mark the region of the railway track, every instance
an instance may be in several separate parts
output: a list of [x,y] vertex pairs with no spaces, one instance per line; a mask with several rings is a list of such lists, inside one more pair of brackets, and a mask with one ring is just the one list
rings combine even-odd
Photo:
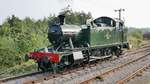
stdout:
[[[124,82],[125,84],[149,84],[150,83],[150,67],[146,67],[146,65],[145,65],[145,69],[141,69],[144,68],[144,67],[141,67],[140,69],[137,70],[135,70],[135,72],[134,72],[136,75],[133,75],[133,77],[131,77],[131,79],[129,78],[129,80]],[[136,71],[137,71],[137,74]],[[149,66],[147,65],[147,66]],[[139,71],[139,72],[138,72]],[[127,78],[127,77],[126,78]]]
[[[149,52],[144,55],[138,58],[128,62],[124,64],[122,64],[116,67],[102,73],[100,73],[100,74],[93,77],[82,82],[80,83],[83,84],[100,84],[98,83],[105,84],[123,84],[131,79],[137,75],[135,74],[138,74],[142,72],[142,70],[144,70],[149,67],[150,67],[150,62],[149,64],[150,58],[150,52]],[[90,82],[96,79],[97,78],[99,78],[104,81],[92,82]],[[137,67],[138,65],[139,67],[140,68],[134,71],[134,68],[136,69]],[[134,64],[132,63],[137,64],[136,67],[134,67],[136,65],[132,65]],[[126,69],[130,69],[129,70],[125,70],[125,68],[126,66]],[[133,67],[133,71],[131,68],[131,67]],[[125,78],[119,79],[122,77],[123,77]],[[126,74],[127,74],[129,75],[126,76]],[[123,71],[124,68],[124,73]],[[130,72],[132,73],[127,73]],[[125,74],[125,77],[124,76]],[[119,81],[116,81],[117,80]]]
[[[62,78],[62,81],[58,81],[58,83],[59,84],[59,82],[66,81],[66,83],[69,82],[65,80],[68,78],[65,78],[65,76],[71,78],[73,78],[79,74],[83,73],[82,72],[82,70],[89,70],[90,72],[90,69],[97,66],[101,64],[104,64],[104,65],[103,66],[107,67],[104,63],[106,62],[104,61],[103,62],[103,63],[90,64],[89,66],[85,66],[79,67],[75,69],[68,70],[54,74],[49,72],[43,73],[41,72],[37,72],[23,75],[15,77],[11,77],[2,79],[1,78],[0,83],[9,84],[19,84],[23,83],[26,84],[30,84],[42,82],[44,81],[44,82],[48,81],[50,83],[48,80],[52,80],[51,82],[53,83],[57,81],[57,79]],[[128,54],[121,56],[121,58],[118,58],[110,61],[114,61],[118,59],[124,59],[122,58],[126,59],[128,56],[136,54],[142,52],[144,52],[150,49],[147,48],[144,48],[140,49],[134,52],[131,52]],[[70,75],[71,73],[71,76],[66,76],[69,75]],[[80,83],[82,83],[81,80]],[[105,61],[107,62],[109,61]],[[102,67],[101,68],[102,70]]]
[[[37,72],[34,72],[30,73],[17,76],[8,77],[0,79],[0,84],[3,83],[8,82],[8,84],[9,84],[9,80],[10,82],[10,84],[11,84],[11,81],[18,79],[27,79],[24,77],[28,77],[29,79],[30,75],[32,77],[34,75],[42,74],[44,72],[39,72],[41,71]],[[13,82],[12,81],[12,83],[13,83]],[[15,83],[15,82],[14,81],[14,83]]]
[[144,66],[137,70],[136,70],[131,74],[130,74],[124,78],[116,82],[116,84],[124,84],[129,81],[135,77],[139,75],[142,75],[143,71],[150,68],[150,64],[148,64]]

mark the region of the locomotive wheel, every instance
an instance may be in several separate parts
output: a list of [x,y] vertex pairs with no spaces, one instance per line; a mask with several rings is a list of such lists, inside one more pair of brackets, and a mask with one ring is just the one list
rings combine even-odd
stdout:
[[85,57],[84,63],[87,64],[89,63],[90,57],[90,52],[91,51],[88,50],[84,51],[84,56],[85,54],[84,58]]
[[48,59],[49,58],[45,56],[44,58],[39,61],[38,62],[38,70],[41,69],[43,71],[48,71],[49,68],[51,68],[51,64]]
[[111,55],[112,53],[111,49],[108,48],[104,50],[104,56]]
[[118,58],[122,53],[122,50],[121,49],[117,49],[115,52],[115,54]]
[[46,63],[41,61],[39,61],[38,64],[38,72],[40,68],[41,71],[47,71],[48,69],[46,67]]
[[118,58],[119,57],[119,53],[116,49],[115,54]]
[[48,71],[52,69],[52,65],[49,61],[48,63],[42,62],[38,62],[38,72],[40,68],[41,71]]

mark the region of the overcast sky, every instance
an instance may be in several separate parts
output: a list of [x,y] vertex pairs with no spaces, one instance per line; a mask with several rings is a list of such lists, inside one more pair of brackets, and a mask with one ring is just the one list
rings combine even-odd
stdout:
[[67,4],[71,5],[71,7],[70,8],[76,11],[80,11],[91,12],[94,18],[102,16],[118,17],[118,13],[114,12],[115,9],[124,8],[125,10],[122,14],[122,16],[125,20],[126,26],[139,27],[150,27],[150,9],[149,11],[150,5],[150,0],[0,0],[0,25],[8,16],[12,16],[10,15],[14,14],[20,18],[22,19],[28,16],[37,20],[37,19],[41,19],[55,13],[57,15],[61,10],[63,8],[67,6]]

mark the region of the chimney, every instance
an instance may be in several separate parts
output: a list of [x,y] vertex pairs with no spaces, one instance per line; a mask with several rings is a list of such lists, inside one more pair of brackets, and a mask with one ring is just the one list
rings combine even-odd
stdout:
[[61,14],[58,16],[60,25],[64,25],[65,23],[65,14]]

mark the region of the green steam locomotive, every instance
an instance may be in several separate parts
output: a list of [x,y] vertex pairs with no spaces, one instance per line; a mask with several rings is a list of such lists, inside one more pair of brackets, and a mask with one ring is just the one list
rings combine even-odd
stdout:
[[84,25],[73,25],[65,24],[65,14],[61,14],[57,17],[59,18],[59,23],[51,25],[49,25],[48,34],[48,38],[51,43],[52,43],[53,47],[51,48],[46,48],[42,51],[36,52],[31,52],[29,56],[32,60],[33,59],[37,60],[38,66],[40,69],[44,71],[54,67],[70,67],[77,64],[83,64],[102,59],[110,57],[112,57],[114,53],[117,57],[118,56],[122,53],[122,49],[124,48],[128,48],[127,35],[127,30],[124,25],[124,21],[119,19],[113,19],[109,17],[100,17],[93,20],[87,20],[87,23]]

